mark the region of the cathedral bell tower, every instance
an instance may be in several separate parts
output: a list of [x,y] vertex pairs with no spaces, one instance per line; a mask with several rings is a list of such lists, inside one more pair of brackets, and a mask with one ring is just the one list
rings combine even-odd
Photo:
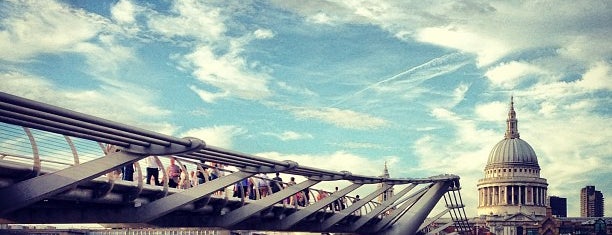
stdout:
[[[378,198],[378,202],[381,202],[386,201],[391,198],[394,194],[394,191],[392,186],[391,188],[382,193]],[[386,179],[390,178],[389,171],[388,172],[387,162],[385,161],[383,173],[383,175],[379,176],[385,179]],[[386,186],[388,184],[385,182],[381,182],[383,183],[378,184],[377,188],[379,188],[379,189]]]

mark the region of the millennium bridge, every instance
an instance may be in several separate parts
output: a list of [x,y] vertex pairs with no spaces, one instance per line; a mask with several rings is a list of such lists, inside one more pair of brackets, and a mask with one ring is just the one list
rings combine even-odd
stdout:
[[[334,171],[301,165],[291,160],[279,161],[208,145],[203,140],[191,137],[179,138],[139,128],[0,92],[0,224],[36,224],[95,223],[114,228],[173,227],[191,227],[267,231],[296,231],[326,233],[367,234],[432,234],[450,226],[455,227],[455,233],[471,234],[461,197],[459,176],[449,174],[420,178],[395,178],[359,175],[346,171]],[[183,189],[170,187],[167,171],[160,170],[160,185],[148,184],[143,180],[145,172],[141,166],[144,158],[153,158],[162,170],[171,157],[184,172],[191,168],[205,176],[202,183]],[[233,185],[248,178],[256,179],[261,174],[278,173],[302,179],[294,185],[270,180],[270,184],[277,184],[281,190],[265,196],[258,194],[247,198],[243,189],[232,195]],[[349,181],[349,185],[332,193],[315,189],[316,184],[326,181]],[[124,166],[134,166],[134,181],[122,180],[116,172]],[[451,217],[450,223],[433,229],[430,225],[444,215]],[[368,194],[357,200],[348,194],[366,185],[361,190],[368,189]],[[429,215],[438,202],[444,200],[447,209],[435,215]],[[382,202],[375,199],[392,188],[396,193]],[[306,203],[297,203],[297,195],[306,192],[311,200]],[[220,178],[209,177],[212,171],[223,171]]]

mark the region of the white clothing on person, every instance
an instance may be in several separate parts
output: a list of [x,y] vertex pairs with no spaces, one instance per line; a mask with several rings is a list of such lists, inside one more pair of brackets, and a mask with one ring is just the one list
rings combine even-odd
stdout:
[[159,169],[160,167],[157,162],[156,158],[153,156],[149,156],[148,158],[147,156],[145,163],[147,164],[145,164],[147,168],[155,168]]
[[268,187],[269,185],[269,177],[265,174],[262,173],[257,176],[261,178],[256,178],[257,180],[257,187],[259,188]]

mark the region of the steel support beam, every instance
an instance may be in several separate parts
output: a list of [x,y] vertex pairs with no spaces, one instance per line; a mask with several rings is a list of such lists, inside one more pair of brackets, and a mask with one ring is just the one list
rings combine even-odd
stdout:
[[451,209],[449,208],[447,208],[435,216],[430,219],[430,221],[426,222],[425,222],[419,227],[417,231],[420,231],[426,227],[430,225],[434,222],[436,221],[444,215],[448,213]]
[[427,192],[427,188],[422,189],[424,190],[420,190],[409,196],[400,206],[393,210],[390,214],[386,216],[374,226],[370,231],[374,233],[377,233],[385,229],[393,224],[400,217],[423,196]]
[[135,219],[137,223],[148,222],[172,212],[182,206],[200,199],[237,182],[254,175],[254,173],[238,171],[215,180],[209,181],[203,184],[185,190],[179,193],[175,193],[142,206],[138,208],[134,208],[129,211],[126,211],[126,214],[131,215],[129,219]]
[[327,230],[334,225],[350,215],[357,210],[368,203],[387,190],[393,187],[393,185],[385,185],[381,188],[363,198],[362,200],[358,201],[347,208],[346,209],[336,213],[334,215],[322,222],[321,226],[321,230],[323,231]]
[[112,153],[108,156],[100,158],[55,172],[43,175],[20,182],[0,189],[0,215],[7,214],[18,209],[22,208],[49,197],[62,192],[65,190],[77,185],[82,182],[90,180],[103,174],[127,163],[136,161],[145,157],[145,155],[139,155],[121,151]]
[[298,184],[291,186],[273,194],[259,200],[254,201],[245,206],[241,207],[226,214],[220,217],[215,223],[217,225],[224,228],[229,228],[255,214],[275,204],[280,201],[289,197],[299,192],[320,182],[321,181],[309,179]]
[[380,234],[389,235],[394,235],[415,234],[420,226],[423,222],[427,216],[443,195],[448,189],[450,185],[451,181],[443,181],[435,183],[423,196],[423,199],[416,202],[398,221],[396,225]]
[[416,184],[411,184],[388,200],[383,202],[369,213],[363,216],[350,226],[349,231],[353,231],[354,232],[361,228],[361,227],[384,211],[391,205],[396,201],[402,197],[416,186]]
[[295,212],[284,219],[280,221],[282,230],[287,230],[308,216],[313,214],[337,200],[342,197],[353,191],[361,186],[361,184],[354,183],[342,189],[319,201],[300,210]]

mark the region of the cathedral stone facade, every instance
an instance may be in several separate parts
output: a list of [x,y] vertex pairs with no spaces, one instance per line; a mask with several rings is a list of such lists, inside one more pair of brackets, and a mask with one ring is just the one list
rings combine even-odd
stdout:
[[504,138],[494,146],[489,155],[487,164],[484,170],[484,178],[479,180],[477,185],[479,194],[478,215],[483,220],[490,231],[496,234],[531,234],[538,231],[533,229],[534,225],[547,216],[547,180],[540,177],[540,169],[535,151],[528,143],[520,138],[513,99],[511,99],[507,122],[507,126]]

